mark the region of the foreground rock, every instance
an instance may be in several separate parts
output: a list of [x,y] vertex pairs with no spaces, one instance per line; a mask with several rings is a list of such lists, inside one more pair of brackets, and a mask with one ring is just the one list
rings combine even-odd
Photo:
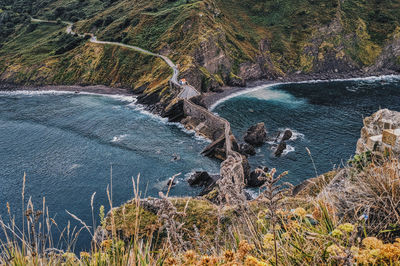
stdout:
[[369,117],[365,118],[363,122],[364,126],[361,131],[361,136],[357,143],[357,147],[356,152],[359,154],[368,151],[375,151],[380,152],[391,151],[395,154],[400,154],[400,112],[393,111],[386,109],[382,109],[375,113]]
[[250,127],[247,131],[244,137],[244,141],[254,146],[261,146],[267,139],[267,132],[265,126],[266,125],[262,122]]

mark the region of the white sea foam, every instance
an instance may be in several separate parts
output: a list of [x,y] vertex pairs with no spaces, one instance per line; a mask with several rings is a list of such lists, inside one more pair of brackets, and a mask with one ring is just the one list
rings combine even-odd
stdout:
[[232,94],[220,99],[210,106],[211,112],[217,106],[222,103],[230,99],[240,96],[244,94],[255,92],[259,90],[267,89],[276,86],[290,84],[296,84],[319,83],[323,83],[339,81],[363,81],[368,83],[372,83],[378,81],[385,81],[387,82],[400,81],[400,75],[384,75],[380,76],[374,76],[357,78],[341,79],[319,80],[311,80],[296,82],[280,82],[269,84],[262,85],[245,89],[241,91]]
[[283,151],[282,155],[284,155],[284,156],[291,152],[294,152],[295,151],[295,147],[291,146],[292,145],[287,145],[285,150]]
[[112,140],[111,141],[111,142],[116,143],[120,142],[130,135],[126,134],[123,134],[121,135],[114,136]]
[[31,96],[50,95],[61,95],[74,94],[74,92],[72,91],[66,91],[46,90],[40,90],[36,91],[30,90],[19,90],[15,91],[0,91],[0,96],[14,96],[18,95]]
[[[298,139],[299,139],[303,140],[305,137],[305,135],[293,129],[287,128],[279,128],[278,130],[281,132],[285,132],[286,130],[290,130],[292,133],[292,138],[291,136],[290,141],[294,141]],[[279,134],[281,135],[280,138],[283,137],[283,134]]]
[[69,171],[71,171],[81,167],[83,165],[79,164],[72,164],[70,168],[69,167]]

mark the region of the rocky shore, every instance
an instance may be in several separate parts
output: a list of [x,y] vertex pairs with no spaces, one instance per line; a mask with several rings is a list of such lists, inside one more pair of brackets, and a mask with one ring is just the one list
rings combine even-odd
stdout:
[[22,85],[7,83],[0,83],[0,91],[64,91],[80,93],[80,92],[100,94],[113,95],[125,95],[123,96],[133,95],[130,89],[124,88],[114,88],[106,86],[100,85],[92,85],[88,86],[76,85],[37,85],[39,86],[31,85]]
[[349,80],[354,79],[386,76],[395,75],[400,75],[400,72],[395,71],[391,70],[373,71],[374,72],[358,70],[360,71],[356,71],[345,73],[338,73],[334,72],[305,74],[300,73],[289,75],[285,77],[280,77],[276,79],[266,80],[261,80],[251,81],[247,82],[246,87],[223,87],[220,92],[208,92],[203,94],[203,101],[206,107],[209,108],[216,104],[219,101],[234,94],[235,94],[250,90],[261,86],[265,86],[273,84],[291,83],[306,82],[315,82],[317,81],[326,82],[338,80]]

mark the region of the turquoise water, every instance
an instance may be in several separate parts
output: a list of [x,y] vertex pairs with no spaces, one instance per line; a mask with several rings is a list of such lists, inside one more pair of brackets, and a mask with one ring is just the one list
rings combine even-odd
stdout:
[[[200,155],[201,150],[209,143],[181,129],[178,125],[169,123],[145,112],[135,103],[133,97],[115,97],[66,93],[18,92],[14,93],[0,92],[0,214],[3,218],[7,217],[6,210],[6,202],[10,203],[12,213],[20,214],[21,194],[23,175],[26,171],[26,198],[31,197],[36,207],[40,209],[44,196],[51,215],[62,230],[71,219],[65,210],[71,212],[90,225],[92,224],[90,205],[91,195],[95,192],[95,209],[97,218],[100,205],[109,206],[105,189],[110,183],[110,174],[112,165],[113,189],[113,205],[117,206],[133,197],[132,176],[135,180],[139,172],[142,196],[157,196],[159,191],[165,189],[168,178],[181,172],[176,187],[171,191],[170,195],[195,195],[198,191],[188,186],[184,176],[195,170],[204,170],[216,173],[219,171],[219,162]],[[88,247],[88,234],[83,232],[77,246],[77,250]],[[180,156],[179,160],[173,159]]]
[[237,138],[241,140],[247,128],[258,122],[264,122],[271,138],[275,138],[278,132],[289,128],[295,132],[292,140],[288,142],[288,148],[282,158],[274,158],[273,153],[273,146],[271,142],[257,149],[257,155],[249,158],[253,167],[259,165],[277,168],[278,172],[289,171],[287,181],[297,184],[306,179],[316,175],[313,163],[306,149],[310,149],[317,173],[321,174],[343,165],[355,153],[357,140],[360,136],[363,118],[372,114],[381,108],[387,108],[400,111],[400,77],[385,77],[347,81],[320,82],[263,86],[233,98],[227,100],[217,105],[214,111],[231,122],[232,128]]

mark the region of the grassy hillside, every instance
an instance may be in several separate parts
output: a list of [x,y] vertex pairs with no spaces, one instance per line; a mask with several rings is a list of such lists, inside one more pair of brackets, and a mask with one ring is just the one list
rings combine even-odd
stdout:
[[[222,85],[243,85],[248,80],[267,78],[271,79],[296,73],[340,73],[371,68],[375,65],[387,66],[396,71],[400,69],[398,49],[384,49],[398,40],[400,29],[400,3],[388,0],[363,1],[359,0],[324,0],[320,1],[306,0],[174,0],[139,1],[117,0],[20,0],[16,1],[2,0],[0,4],[0,24],[7,27],[2,27],[0,45],[1,70],[0,80],[19,83],[80,84],[100,84],[129,87],[135,89],[149,87],[149,91],[158,93],[159,98],[167,99],[172,92],[168,92],[167,81],[170,74],[163,62],[125,49],[113,47],[103,47],[69,37],[63,36],[61,26],[36,25],[29,22],[29,16],[53,20],[64,20],[73,21],[78,32],[93,32],[102,40],[110,40],[138,46],[167,55],[180,65],[182,74],[195,86],[205,91],[218,89]],[[43,45],[38,48],[36,39],[42,41]],[[381,67],[374,69],[380,71]]]

